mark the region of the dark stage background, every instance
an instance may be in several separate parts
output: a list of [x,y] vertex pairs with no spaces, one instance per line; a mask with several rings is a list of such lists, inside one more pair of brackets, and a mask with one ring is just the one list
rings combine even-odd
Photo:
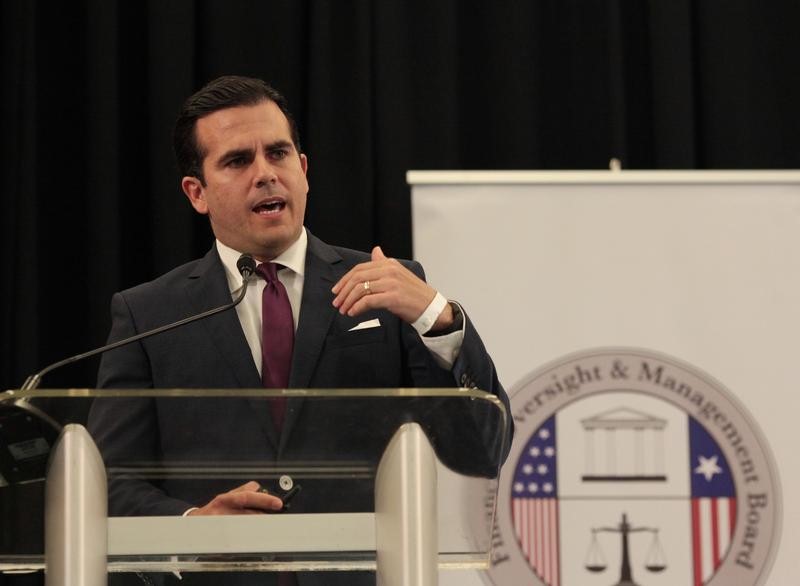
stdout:
[[[409,191],[403,176],[407,169],[605,169],[613,156],[632,169],[800,168],[800,37],[798,0],[577,0],[474,2],[418,0],[378,1],[149,1],[89,0],[66,2],[5,0],[2,5],[2,125],[2,232],[2,262],[0,388],[17,388],[28,374],[53,361],[103,343],[109,326],[108,303],[112,292],[139,283],[206,252],[212,240],[205,218],[195,215],[179,188],[170,150],[171,125],[181,102],[210,78],[231,73],[264,77],[290,99],[310,160],[309,228],[325,240],[364,249],[380,242],[391,256],[411,256]],[[96,361],[48,375],[44,387],[93,387]],[[82,407],[56,406],[59,416],[80,418]],[[464,258],[464,271],[483,271]]]
[[[6,0],[2,9],[2,300],[1,388],[17,388],[28,373],[65,356],[103,343],[109,323],[108,302],[112,292],[149,279],[208,250],[212,238],[205,218],[194,214],[179,188],[170,148],[171,125],[182,101],[209,79],[228,72],[263,77],[287,96],[300,125],[303,145],[310,158],[309,228],[325,240],[365,250],[378,242],[393,256],[411,256],[409,191],[403,176],[407,169],[604,169],[611,157],[619,157],[627,169],[800,168],[800,34],[800,4],[796,1],[588,0],[478,3],[453,1],[144,1],[90,0],[71,2]],[[93,386],[95,362],[48,375],[44,386]]]

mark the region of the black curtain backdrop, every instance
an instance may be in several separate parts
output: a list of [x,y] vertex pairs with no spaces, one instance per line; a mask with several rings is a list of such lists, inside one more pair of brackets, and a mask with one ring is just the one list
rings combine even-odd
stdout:
[[[211,78],[232,73],[263,77],[287,96],[300,126],[303,145],[310,158],[309,228],[328,241],[365,250],[379,242],[390,255],[410,257],[410,198],[404,175],[407,169],[605,169],[613,156],[632,169],[800,168],[799,2],[746,0],[544,0],[527,2],[240,0],[211,1],[11,0],[2,3],[2,196],[1,388],[18,388],[26,375],[53,361],[103,343],[109,326],[108,301],[112,292],[149,279],[206,251],[212,240],[206,219],[195,214],[180,191],[170,148],[171,125],[182,100]],[[95,361],[48,375],[44,387],[83,387],[95,384]]]
[[[108,301],[112,292],[151,278],[206,251],[212,238],[205,218],[194,214],[180,191],[170,148],[171,125],[182,100],[208,80],[228,72],[263,77],[287,96],[300,125],[304,147],[310,158],[310,191],[307,225],[324,240],[364,249],[378,243],[395,256],[411,255],[409,191],[404,178],[407,169],[603,169],[614,156],[630,169],[797,168],[800,164],[800,81],[798,77],[800,2],[595,0],[479,3],[423,0],[384,2],[226,0],[222,2],[88,0],[66,3],[20,0],[3,3],[2,33],[2,388],[16,388],[27,374],[59,358],[103,343],[108,327]],[[44,386],[93,386],[95,362],[50,374]]]
[[[595,0],[473,3],[429,0],[367,1],[227,0],[223,2],[86,0],[70,3],[11,0],[2,7],[2,320],[1,388],[19,387],[26,375],[59,358],[103,343],[109,326],[108,301],[112,292],[151,278],[206,251],[212,238],[205,218],[194,214],[180,191],[170,148],[171,125],[182,100],[208,80],[228,72],[263,77],[287,96],[300,125],[304,147],[310,158],[309,228],[325,240],[365,250],[378,242],[395,257],[411,255],[409,190],[404,175],[407,169],[604,169],[615,156],[629,169],[799,168],[800,164],[800,81],[798,77],[800,2],[784,1]],[[93,386],[95,361],[48,375],[45,387]]]
[[[4,0],[2,7],[1,229],[0,389],[17,388],[28,374],[51,362],[104,343],[109,325],[108,302],[113,292],[154,277],[207,251],[212,238],[205,218],[195,215],[180,191],[170,148],[171,126],[182,100],[211,78],[230,73],[262,77],[288,96],[311,164],[307,226],[324,240],[365,250],[379,242],[391,256],[411,256],[410,197],[404,174],[409,169],[604,169],[615,156],[629,169],[800,168],[800,34],[800,3],[795,0],[562,0],[463,2],[457,0],[315,1],[78,0],[71,2]],[[25,530],[0,532],[0,551],[34,552],[41,547],[41,531],[30,524],[41,501],[41,484],[0,490],[0,513]],[[45,387],[92,387],[95,382],[95,360],[48,375]],[[48,405],[59,418],[81,420],[86,405]],[[40,577],[16,577],[13,584],[40,584]],[[464,270],[480,272],[464,258]],[[12,584],[12,578],[0,575],[0,584]]]

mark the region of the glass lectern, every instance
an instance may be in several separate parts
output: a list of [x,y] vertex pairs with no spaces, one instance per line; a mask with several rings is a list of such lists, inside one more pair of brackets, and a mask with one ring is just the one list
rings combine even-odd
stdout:
[[[46,571],[46,584],[91,586],[112,583],[117,575],[139,576],[145,585],[150,578],[179,573],[187,584],[201,573],[217,573],[221,585],[227,572],[266,578],[266,573],[373,572],[372,582],[385,586],[408,583],[436,584],[439,569],[475,569],[488,568],[497,478],[507,445],[507,414],[501,402],[491,394],[471,389],[159,390],[66,390],[6,391],[0,400],[0,572]],[[253,479],[271,493],[287,499],[286,509],[281,513],[213,516],[182,516],[188,510]],[[68,424],[59,432],[34,407],[39,396],[94,400],[90,432],[80,424]],[[277,430],[269,412],[275,398],[285,399],[285,417]]]

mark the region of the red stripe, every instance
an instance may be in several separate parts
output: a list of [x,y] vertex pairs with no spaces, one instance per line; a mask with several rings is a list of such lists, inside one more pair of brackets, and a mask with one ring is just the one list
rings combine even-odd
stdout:
[[542,518],[540,522],[543,528],[543,562],[542,566],[544,579],[547,584],[551,584],[551,573],[550,568],[551,564],[550,555],[550,535],[552,528],[550,525],[550,501],[544,501],[542,508]]
[[559,501],[553,498],[551,509],[551,526],[552,560],[552,579],[551,586],[559,586],[560,575],[559,548],[558,502]]
[[729,500],[729,524],[730,536],[732,540],[735,529],[736,523],[736,499],[732,497]]
[[531,550],[532,554],[531,559],[531,565],[537,572],[537,574],[540,573],[540,562],[539,549],[540,545],[539,532],[539,524],[538,509],[541,503],[537,500],[530,500],[531,512],[531,524],[530,528],[531,542]]
[[693,550],[694,572],[694,586],[702,586],[703,580],[702,575],[701,542],[700,514],[699,499],[692,499],[692,534]]
[[536,567],[541,571],[543,559],[543,541],[542,512],[542,506],[543,504],[541,499],[536,499],[536,544],[535,542],[536,550]]
[[536,556],[535,553],[536,546],[535,531],[535,502],[531,500],[527,500],[528,514],[527,518],[528,518],[526,530],[528,535],[528,555],[530,563],[534,568],[536,564],[535,561]]
[[720,563],[719,523],[719,517],[718,508],[720,504],[717,498],[710,499],[711,505],[711,521],[712,543],[713,565],[714,569],[718,568]]
[[526,553],[529,561],[532,565],[534,559],[533,532],[533,502],[526,499],[525,531],[526,547]]
[[528,514],[526,501],[522,500],[518,502],[520,502],[520,537],[522,546],[525,553],[526,557],[529,556],[528,536],[526,532],[527,526],[527,516]]
[[526,500],[520,500],[520,540],[521,545],[527,559],[529,556],[528,537],[526,533],[527,523],[527,517],[528,513]]
[[534,525],[533,520],[533,502],[528,499],[524,499],[524,509],[525,513],[524,526],[525,552],[530,564],[533,564],[534,557],[533,534],[533,529]]
[[528,511],[526,531],[527,535],[528,550],[530,562],[533,564],[535,559],[535,551],[536,547],[535,538],[535,503],[528,499],[527,504]]

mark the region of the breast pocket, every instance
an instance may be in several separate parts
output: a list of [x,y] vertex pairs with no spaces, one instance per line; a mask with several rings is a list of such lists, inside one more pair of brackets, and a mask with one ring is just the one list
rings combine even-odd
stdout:
[[329,349],[344,348],[367,344],[383,343],[386,339],[386,327],[377,327],[359,330],[340,332],[329,335],[326,341],[326,345]]

